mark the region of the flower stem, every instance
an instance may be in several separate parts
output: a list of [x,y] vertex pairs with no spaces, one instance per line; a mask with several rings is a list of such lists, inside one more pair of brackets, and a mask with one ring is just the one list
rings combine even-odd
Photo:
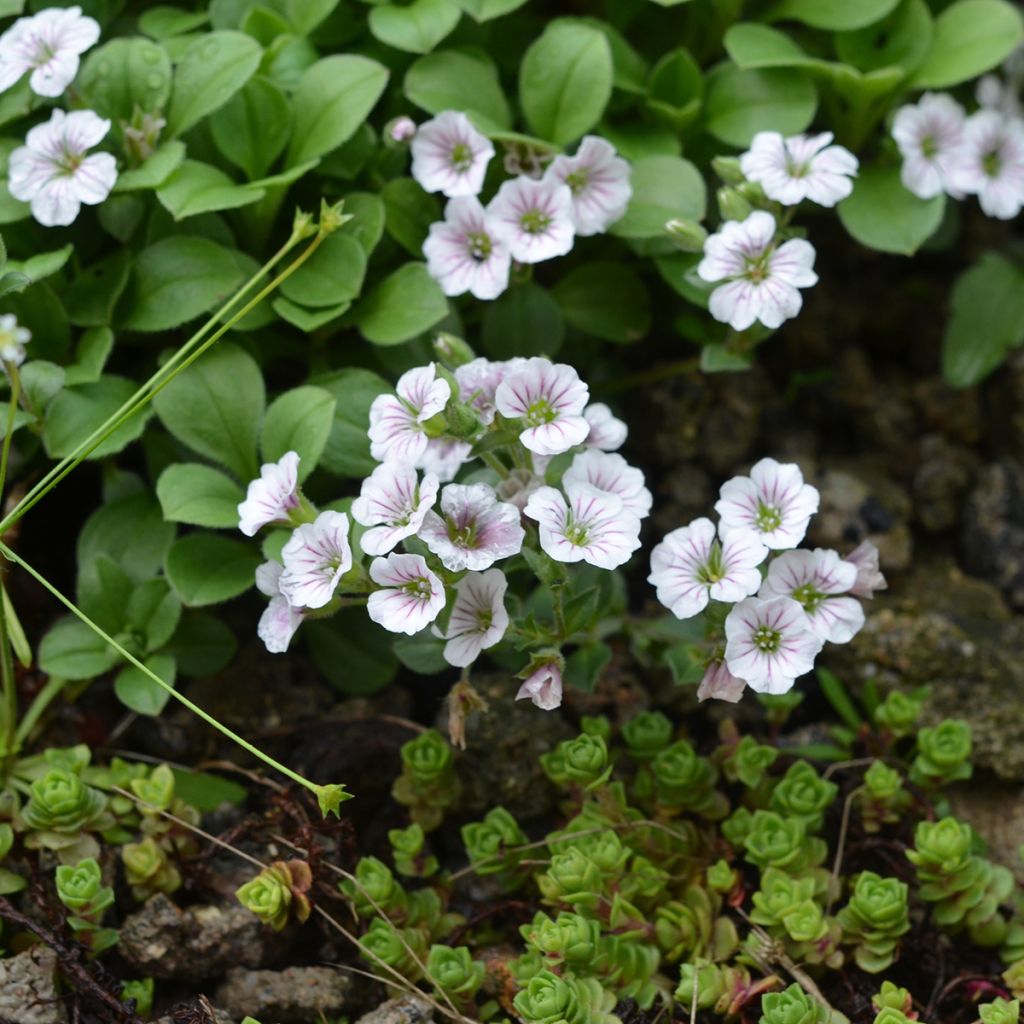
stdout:
[[[6,776],[9,759],[13,756],[17,723],[17,693],[12,654],[7,628],[6,601],[0,599],[0,688],[2,692],[2,728],[0,732],[0,757],[3,761],[2,777]],[[5,434],[0,462],[0,501],[3,497],[10,448],[15,416],[18,408],[20,392],[20,376],[16,366],[9,364],[7,369],[11,382],[11,390]],[[4,565],[0,560],[0,589],[3,585]]]

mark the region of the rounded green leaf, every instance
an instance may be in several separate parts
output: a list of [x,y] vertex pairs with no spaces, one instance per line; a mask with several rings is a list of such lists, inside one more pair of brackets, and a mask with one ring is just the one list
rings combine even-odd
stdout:
[[197,607],[223,602],[242,593],[254,585],[254,573],[261,560],[260,552],[251,544],[207,533],[194,533],[178,539],[171,547],[165,561],[165,573],[174,591],[186,606]]
[[[135,394],[136,386],[134,382],[118,376],[106,375],[93,382],[66,388],[55,397],[46,410],[43,438],[47,453],[51,458],[62,458],[70,455],[85,438],[89,436]],[[116,430],[89,454],[88,459],[97,459],[117,453],[140,436],[152,412],[147,408],[143,408]]]
[[237,648],[237,642],[231,630],[219,619],[207,614],[185,614],[166,650],[176,658],[179,670],[185,675],[192,676],[210,675],[218,671],[230,662]]
[[913,85],[923,88],[945,88],[971,79],[998,65],[1017,47],[1024,37],[1024,23],[1017,8],[1004,0],[957,0],[937,16],[932,44],[927,56],[915,75]]
[[361,293],[366,267],[366,253],[357,239],[346,233],[336,233],[326,237],[311,257],[293,274],[282,283],[280,290],[287,299],[302,306],[313,307],[330,307],[353,299]]
[[164,517],[169,521],[216,528],[235,528],[238,524],[237,506],[246,497],[239,485],[217,469],[199,463],[182,463],[169,466],[162,472],[157,482],[156,491]]
[[484,128],[511,128],[511,115],[494,64],[483,55],[472,55],[460,51],[446,50],[424,56],[414,61],[406,73],[403,85],[404,94],[413,103],[433,115],[452,109],[462,110]]
[[632,169],[631,182],[633,193],[625,214],[610,229],[611,233],[624,238],[663,238],[665,222],[676,217],[698,221],[704,218],[706,207],[706,186],[697,168],[687,160],[673,156],[650,156],[635,162]]
[[599,30],[582,23],[566,19],[555,22],[529,47],[520,66],[519,83],[520,102],[529,127],[537,135],[559,146],[572,142],[594,127],[603,114],[611,95],[613,80],[613,62],[609,41]]
[[872,24],[890,13],[901,0],[782,0],[770,12],[775,19],[794,19],[816,28],[837,31],[856,29]]
[[475,21],[482,23],[502,16],[516,10],[524,5],[528,0],[461,0],[461,6]]
[[747,147],[757,131],[773,130],[789,135],[801,132],[811,124],[817,105],[817,94],[814,84],[801,70],[783,69],[742,70],[729,62],[717,66],[706,78],[705,113],[707,131],[721,141],[740,148]]
[[608,341],[625,343],[638,341],[646,335],[651,326],[651,313],[648,292],[640,277],[625,264],[598,262],[590,262],[574,269],[553,288],[553,295],[567,321],[578,330]]
[[171,140],[159,146],[138,168],[121,172],[114,187],[114,192],[128,192],[155,188],[163,184],[184,160],[186,151],[185,144],[178,140]]
[[66,618],[59,621],[43,638],[39,646],[38,657],[40,670],[50,675],[71,680],[89,679],[99,675],[113,667],[118,662],[118,654],[90,628],[76,618]]
[[680,48],[667,53],[653,69],[650,76],[647,102],[649,107],[672,125],[677,131],[681,131],[696,119],[700,111],[704,88],[703,79],[700,68],[688,50]]
[[924,201],[911,193],[901,184],[899,167],[868,167],[862,169],[855,181],[853,193],[838,206],[839,217],[850,234],[864,245],[884,252],[911,255],[940,227],[946,198],[941,195]]
[[181,614],[181,604],[165,579],[159,577],[147,580],[134,589],[123,611],[124,621],[128,628],[143,638],[146,651],[151,652],[164,645],[176,630]]
[[187,48],[175,70],[168,116],[167,133],[174,136],[179,135],[222,106],[252,77],[259,65],[263,50],[253,37],[235,31],[215,31],[199,37]]
[[743,69],[791,67],[813,67],[826,63],[808,55],[791,37],[779,30],[757,23],[744,22],[734,25],[726,32],[723,42],[729,56],[736,65]]
[[319,60],[305,71],[293,98],[294,122],[288,161],[289,165],[299,164],[332,151],[349,139],[366,118],[378,100],[388,80],[389,72],[382,64],[365,57],[353,55],[333,55]]
[[221,169],[198,161],[186,160],[174,172],[156,191],[157,199],[172,215],[177,222],[199,214],[241,207],[257,202],[265,196],[264,190],[236,184]]
[[379,195],[367,192],[349,193],[345,198],[344,212],[353,217],[340,230],[341,234],[357,240],[368,258],[380,241],[384,231],[386,214],[384,202]]
[[89,567],[102,555],[110,556],[134,581],[141,582],[153,576],[162,564],[167,550],[174,539],[175,526],[164,521],[159,505],[149,492],[140,492],[105,503],[89,517],[79,536],[76,553],[81,575],[86,575]]
[[398,662],[393,652],[393,641],[384,630],[367,628],[365,610],[356,608],[345,609],[329,620],[309,622],[303,628],[314,661],[330,682],[343,693],[354,695],[371,694],[381,689],[390,682],[398,668]]
[[506,359],[518,356],[552,355],[560,349],[565,336],[565,322],[558,304],[549,292],[532,280],[519,284],[515,284],[485,308],[482,335],[483,346],[488,355],[497,359]]
[[[124,667],[114,680],[114,688],[116,696],[129,709],[139,714],[154,716],[159,715],[170,698],[170,692],[133,664]],[[173,689],[176,673],[175,659],[170,655],[161,653],[152,655],[143,662],[146,668]]]
[[291,113],[289,101],[278,86],[265,77],[255,76],[225,105],[211,117],[210,126],[215,143],[222,154],[252,181],[265,175],[288,141],[291,129]]
[[386,278],[360,303],[355,312],[357,327],[367,340],[379,345],[401,344],[427,331],[442,319],[448,312],[447,301],[438,284],[429,274],[425,264],[417,262],[404,264]]
[[286,392],[274,400],[268,408],[263,425],[261,447],[265,461],[276,461],[288,451],[296,451],[300,457],[299,472],[300,482],[316,467],[332,428],[336,403],[334,395],[320,387],[302,386]]
[[421,54],[428,53],[453,31],[461,18],[462,11],[457,0],[414,0],[406,6],[388,3],[371,6],[368,19],[371,32],[382,43],[402,51]]
[[930,48],[934,31],[933,18],[925,0],[905,0],[886,18],[864,29],[836,34],[837,51],[841,59],[863,71],[872,71],[896,65],[909,73],[919,66]]
[[422,255],[422,246],[428,234],[430,225],[441,218],[438,201],[434,196],[427,194],[412,178],[400,177],[389,181],[381,191],[386,213],[386,227],[388,234],[412,255],[417,257]]
[[170,59],[162,47],[145,38],[121,38],[112,40],[88,54],[77,82],[91,109],[114,122],[131,120],[136,107],[143,112],[156,114],[162,111],[171,93],[172,74]]

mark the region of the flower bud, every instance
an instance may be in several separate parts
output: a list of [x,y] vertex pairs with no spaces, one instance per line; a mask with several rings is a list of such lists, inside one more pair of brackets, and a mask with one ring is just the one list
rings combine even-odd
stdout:
[[[438,332],[435,336],[433,342],[434,351],[438,358],[450,367],[455,368],[467,364],[476,358],[476,354],[466,341],[448,332]],[[457,389],[452,394],[458,394]]]
[[718,189],[716,195],[719,210],[722,218],[727,221],[744,221],[752,211],[751,204],[739,193],[735,187],[725,186]]
[[394,118],[386,124],[383,135],[386,145],[400,146],[409,144],[417,132],[417,125],[410,116],[402,115]]
[[694,253],[702,252],[709,233],[700,224],[692,220],[681,218],[672,218],[665,223],[664,230],[676,247],[683,252]]
[[736,185],[742,183],[746,180],[741,170],[739,157],[719,156],[712,159],[711,164],[712,168],[719,178],[727,185]]

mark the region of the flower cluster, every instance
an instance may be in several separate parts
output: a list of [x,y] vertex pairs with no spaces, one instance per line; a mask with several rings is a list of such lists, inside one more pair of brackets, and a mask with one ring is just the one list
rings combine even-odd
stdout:
[[[97,205],[107,198],[117,179],[116,161],[112,153],[87,153],[107,136],[112,123],[92,111],[52,109],[49,120],[29,129],[24,144],[11,152],[8,167],[8,190],[13,198],[30,204],[33,217],[46,227],[70,225],[77,217],[83,204]],[[31,90],[41,97],[56,98],[65,93],[78,72],[81,54],[97,42],[101,30],[97,22],[76,7],[48,8],[32,16],[19,18],[0,37],[0,93],[12,87],[27,73]]]
[[630,166],[607,140],[597,136],[584,136],[574,156],[557,155],[539,177],[524,173],[503,182],[486,207],[478,199],[495,148],[489,139],[478,131],[464,113],[447,110],[418,127],[411,139],[412,177],[428,192],[440,192],[448,198],[443,221],[432,224],[423,248],[429,270],[447,296],[469,293],[482,301],[497,298],[508,286],[512,263],[533,264],[569,253],[576,237],[601,233],[622,216],[631,197]]
[[962,105],[945,93],[924,93],[916,104],[903,106],[897,111],[892,123],[892,134],[903,159],[901,179],[907,189],[924,200],[945,193],[956,200],[975,194],[985,215],[1001,219],[1014,219],[1024,205],[1024,120],[1018,107],[1006,101],[1009,90],[1000,88],[998,79],[990,76],[978,86],[979,109],[968,116]]
[[877,551],[867,542],[844,559],[836,551],[797,549],[820,502],[817,490],[805,482],[798,466],[766,458],[756,463],[749,476],[733,477],[722,486],[715,508],[721,518],[717,527],[705,517],[668,534],[652,551],[650,581],[656,588],[659,601],[681,620],[705,613],[710,650],[698,696],[737,701],[745,688],[776,695],[788,691],[798,677],[809,671],[825,642],[846,643],[859,631],[866,618],[857,597],[868,597],[886,585],[878,570]]
[[[305,616],[329,614],[346,603],[365,602],[370,619],[392,632],[414,635],[430,627],[450,665],[466,668],[513,629],[505,602],[508,581],[500,564],[522,553],[532,567],[583,562],[605,570],[623,565],[640,545],[640,526],[652,503],[641,472],[612,450],[625,442],[626,428],[606,406],[589,402],[589,389],[572,367],[539,357],[496,362],[475,357],[449,371],[432,364],[410,370],[399,379],[395,393],[378,396],[369,412],[370,453],[381,463],[363,483],[348,511],[317,511],[298,489],[298,454],[289,451],[275,464],[266,464],[238,508],[240,530],[250,537],[265,525],[292,527],[279,561],[266,562],[257,570],[257,586],[271,600],[259,623],[259,634],[270,651],[283,652]],[[563,633],[551,636],[552,648],[528,666],[519,695],[548,710],[561,704],[561,643],[569,638]],[[571,456],[559,472],[552,459]]]

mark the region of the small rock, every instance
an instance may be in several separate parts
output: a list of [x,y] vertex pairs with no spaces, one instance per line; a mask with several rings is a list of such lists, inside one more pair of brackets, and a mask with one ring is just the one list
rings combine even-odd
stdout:
[[235,1021],[220,1009],[214,1006],[205,997],[201,997],[179,1004],[155,1022],[155,1024],[201,1024],[235,1024]]
[[141,974],[161,979],[203,979],[222,973],[229,967],[259,967],[266,956],[269,932],[254,915],[239,904],[197,905],[182,911],[163,894],[156,894],[138,911],[126,918],[120,933],[119,953]]
[[1024,787],[977,781],[957,786],[948,793],[953,815],[969,823],[986,841],[991,859],[1013,870],[1020,882],[1024,884],[1024,866],[1018,851],[1024,843]]
[[958,523],[966,494],[971,482],[976,459],[969,449],[950,445],[941,435],[934,434],[923,437],[920,447],[919,465],[913,480],[914,513],[916,519],[927,532],[935,533],[955,527]]
[[34,946],[18,955],[0,960],[0,1019],[10,1024],[66,1024],[67,1018],[65,1010],[56,989],[56,976],[57,958],[53,950],[43,946]]
[[249,1016],[277,1024],[305,1024],[322,1016],[334,1017],[342,1011],[352,984],[349,976],[331,967],[292,967],[283,971],[231,969],[217,993],[217,1003],[236,1017]]
[[1024,463],[1017,460],[1005,460],[982,468],[966,506],[963,531],[963,541],[965,565],[969,570],[999,587],[1014,608],[1024,609]]
[[387,1001],[373,1011],[359,1018],[356,1024],[433,1024],[434,1020],[432,1008],[429,1002],[424,998],[412,995],[407,995]]

